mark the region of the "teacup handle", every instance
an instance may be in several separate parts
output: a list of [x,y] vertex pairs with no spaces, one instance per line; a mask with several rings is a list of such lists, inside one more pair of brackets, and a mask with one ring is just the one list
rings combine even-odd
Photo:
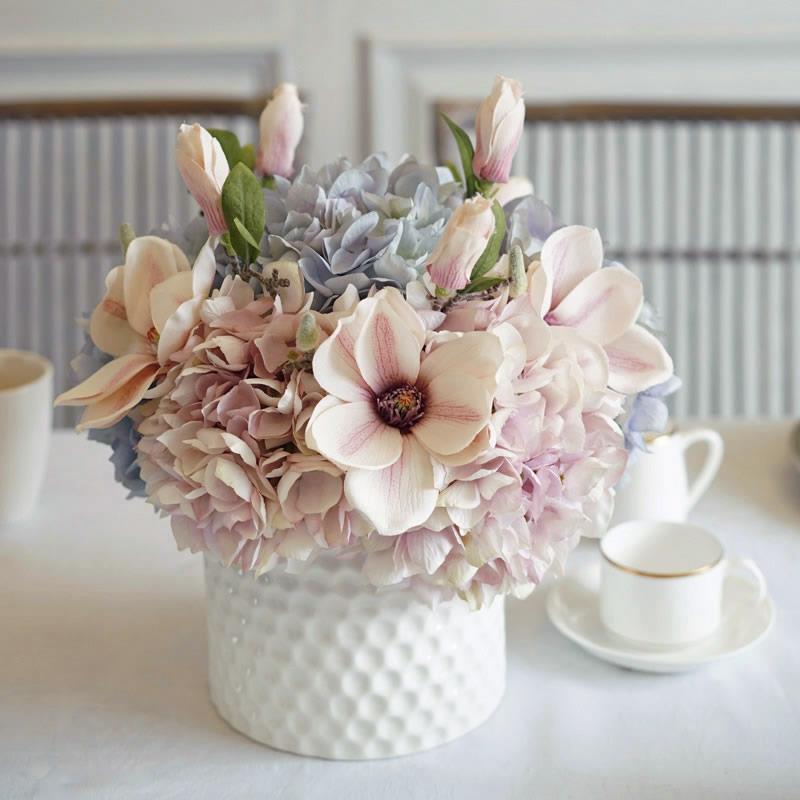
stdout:
[[680,432],[675,436],[679,441],[684,452],[693,445],[699,443],[705,443],[708,447],[708,454],[702,468],[689,489],[686,510],[686,514],[690,511],[708,489],[719,471],[724,453],[724,445],[721,435],[712,429],[699,428],[685,432]]
[[725,560],[726,575],[737,575],[744,578],[749,583],[756,588],[758,595],[755,605],[759,604],[764,600],[767,595],[767,585],[765,577],[760,569],[752,559],[748,558],[734,557],[730,557]]

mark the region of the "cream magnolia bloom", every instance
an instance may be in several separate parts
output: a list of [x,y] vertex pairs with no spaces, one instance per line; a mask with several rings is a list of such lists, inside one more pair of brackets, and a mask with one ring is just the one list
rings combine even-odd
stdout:
[[607,386],[624,394],[633,394],[665,381],[673,374],[672,360],[658,339],[636,323],[643,304],[642,284],[634,274],[622,266],[603,267],[603,244],[598,230],[574,224],[561,228],[550,235],[543,245],[540,262],[531,265],[529,276],[529,296],[534,307],[553,329],[553,335],[577,354],[580,362],[593,363],[593,375],[607,377]]
[[435,474],[439,464],[463,464],[472,457],[470,446],[486,427],[491,413],[497,371],[504,355],[498,338],[487,332],[468,333],[424,349],[426,334],[419,317],[397,289],[387,288],[360,302],[353,315],[340,321],[334,333],[318,348],[313,361],[313,373],[321,387],[329,393],[317,406],[307,427],[307,444],[345,470],[344,492],[350,505],[369,519],[381,535],[396,534],[425,523],[438,502]]
[[93,342],[99,349],[115,358],[79,385],[56,398],[56,405],[85,405],[86,409],[76,429],[111,427],[141,401],[156,378],[165,373],[169,357],[184,346],[192,329],[199,322],[201,306],[211,289],[216,268],[213,250],[207,241],[191,269],[183,252],[174,244],[155,236],[143,236],[133,240],[127,248],[125,264],[115,268],[107,275],[105,296],[92,314],[89,331]]
[[276,88],[259,119],[260,138],[256,164],[256,170],[265,175],[277,175],[287,178],[292,177],[295,151],[301,139],[304,126],[301,103],[298,96],[297,87],[289,83],[282,83]]
[[525,118],[525,111],[521,84],[515,80],[497,76],[491,93],[483,101],[479,109],[476,121],[476,146],[473,162],[473,170],[480,179],[502,184],[508,180],[512,161],[520,142]]
[[187,188],[201,207],[208,225],[209,235],[214,236],[224,233],[227,229],[221,206],[221,194],[223,185],[230,171],[225,155],[218,141],[212,137],[210,133],[198,124],[189,125],[183,124],[180,128],[176,143],[176,158],[177,166]]
[[469,282],[472,269],[485,249],[495,229],[495,218],[492,209],[493,201],[479,195],[465,202],[453,212],[440,238],[431,254],[427,272],[434,284],[440,288],[453,291],[463,289]]

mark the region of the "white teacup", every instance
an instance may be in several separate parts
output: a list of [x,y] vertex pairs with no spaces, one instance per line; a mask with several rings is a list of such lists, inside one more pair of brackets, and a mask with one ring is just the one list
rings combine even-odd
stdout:
[[0,523],[23,519],[33,511],[40,491],[45,471],[52,424],[52,394],[53,372],[51,363],[44,357],[36,353],[0,348]]
[[[711,485],[721,465],[724,449],[723,441],[717,432],[710,429],[699,428],[659,435],[648,444],[648,452],[638,453],[628,472],[627,481],[617,490],[612,524],[618,524],[630,520],[651,520],[684,521],[690,511]],[[707,445],[707,457],[696,478],[690,483],[687,471],[685,456],[688,448],[699,443]]]
[[756,585],[760,601],[766,594],[765,579],[756,565],[748,559],[726,558],[722,545],[711,533],[700,527],[684,523],[635,521],[622,524],[610,530],[601,540],[602,566],[602,584],[600,596],[600,617],[605,626],[615,633],[628,639],[651,645],[670,646],[693,642],[711,635],[720,625],[724,577],[732,572],[743,574]]

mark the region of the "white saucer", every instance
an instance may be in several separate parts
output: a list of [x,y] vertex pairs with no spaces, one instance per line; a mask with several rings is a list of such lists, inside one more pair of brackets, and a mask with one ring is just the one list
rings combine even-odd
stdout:
[[547,599],[547,611],[551,621],[560,632],[596,657],[622,667],[641,671],[666,673],[687,671],[740,653],[750,648],[766,636],[773,624],[775,614],[773,602],[768,596],[757,604],[758,590],[745,579],[732,575],[725,579],[723,599],[723,620],[719,629],[710,637],[699,642],[677,647],[662,648],[629,642],[609,631],[602,623],[599,616],[599,596],[600,572],[599,565],[582,568],[556,582],[550,589]]

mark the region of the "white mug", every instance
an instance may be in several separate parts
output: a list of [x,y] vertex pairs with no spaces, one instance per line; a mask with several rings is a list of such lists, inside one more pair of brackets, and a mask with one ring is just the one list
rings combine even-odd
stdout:
[[51,363],[44,357],[35,353],[8,349],[0,349],[0,523],[20,520],[30,515],[36,504],[44,476],[51,432],[52,416],[53,371]]
[[[661,435],[649,443],[647,452],[638,453],[628,472],[626,482],[617,489],[612,526],[630,520],[647,520],[684,521],[690,511],[711,485],[720,467],[724,451],[724,444],[719,434],[715,430],[701,428]],[[708,450],[706,459],[695,480],[690,485],[686,465],[685,454],[688,448],[697,443],[706,443]]]
[[767,593],[765,579],[756,565],[748,559],[726,558],[722,545],[711,533],[700,527],[684,523],[633,521],[614,527],[601,539],[602,583],[600,595],[600,614],[603,624],[614,633],[627,639],[650,645],[671,646],[693,642],[711,635],[720,625],[724,577],[733,572],[743,575],[756,585],[759,603]]

